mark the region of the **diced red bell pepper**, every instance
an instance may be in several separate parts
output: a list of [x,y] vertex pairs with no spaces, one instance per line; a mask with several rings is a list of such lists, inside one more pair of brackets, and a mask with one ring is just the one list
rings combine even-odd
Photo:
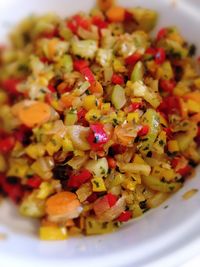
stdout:
[[96,26],[101,30],[102,29],[106,29],[108,26],[108,22],[107,22],[100,17],[99,16],[96,16],[92,17],[92,24]]
[[46,57],[40,57],[40,61],[43,63],[50,63],[50,60]]
[[162,28],[158,31],[157,35],[156,40],[159,41],[167,36],[168,30],[167,28]]
[[173,114],[181,114],[180,101],[179,97],[175,96],[169,96],[165,98],[158,108],[158,112],[159,111],[166,115]]
[[80,73],[84,76],[85,80],[86,80],[91,84],[93,84],[95,82],[95,78],[94,75],[89,67],[86,67],[82,69],[81,68]]
[[135,103],[131,103],[131,105],[129,107],[129,112],[132,112],[136,110],[141,108],[142,104],[143,103],[137,102],[133,102]]
[[[185,166],[180,168],[177,170],[175,171],[178,173],[182,176],[184,177],[186,176],[191,172],[192,168],[190,165],[186,164]],[[172,167],[175,169],[176,169],[181,159],[179,158],[174,158],[171,162]]]
[[117,219],[117,221],[122,222],[126,222],[132,218],[132,212],[130,211],[124,211],[124,213],[123,211]]
[[164,63],[164,62],[166,59],[166,54],[164,49],[162,48],[158,48],[156,49],[155,60],[156,64],[160,65],[160,64]]
[[0,152],[4,153],[8,153],[12,150],[14,146],[16,141],[14,137],[13,136],[9,136],[5,138],[0,140]]
[[115,169],[117,164],[116,165],[116,160],[115,159],[111,157],[107,157],[108,164],[109,168],[114,169]]
[[42,33],[42,37],[46,38],[51,39],[57,36],[58,36],[59,32],[58,33],[58,28],[57,27],[53,27],[55,28],[50,31],[47,31]]
[[27,185],[31,187],[32,188],[38,188],[40,185],[42,181],[42,179],[38,176],[34,176],[30,178],[27,180]]
[[128,65],[133,65],[137,63],[142,57],[142,55],[140,53],[136,52],[135,53],[131,55],[125,59],[125,63]]
[[9,79],[8,79],[2,82],[2,85],[3,89],[4,89],[9,93],[13,95],[18,95],[21,93],[17,91],[17,86],[21,81],[18,79],[11,78]]
[[114,154],[121,154],[125,153],[127,148],[125,148],[127,147],[119,144],[116,144],[111,147]]
[[53,93],[57,92],[56,91],[55,87],[53,85],[49,84],[48,87],[49,90]]
[[81,108],[77,113],[78,118],[78,122],[83,124],[83,126],[87,126],[88,124],[88,123],[85,118],[85,116],[87,112],[88,111],[83,108]]
[[87,170],[85,169],[80,170],[77,174],[72,174],[69,179],[68,182],[68,186],[74,188],[78,188],[83,184],[90,180],[92,178],[92,174]]
[[80,59],[76,60],[78,59],[74,60],[73,64],[74,66],[74,70],[79,71],[79,72],[83,69],[89,66],[89,62],[85,60],[82,59],[78,60]]
[[124,84],[124,80],[123,76],[119,74],[113,73],[113,74],[111,79],[112,83],[116,85],[116,84],[120,85]]
[[148,134],[149,130],[149,126],[148,125],[144,125],[140,131],[139,129],[138,136],[142,137],[140,136],[144,136]]
[[98,150],[102,150],[103,146],[103,145],[107,143],[109,138],[104,128],[103,124],[99,123],[95,123],[90,125],[90,132],[87,139],[91,147],[91,149],[96,151]]
[[174,88],[175,88],[176,84],[177,83],[173,80],[161,80],[160,83],[160,87],[163,91],[171,94],[172,93]]
[[78,28],[80,27],[86,30],[89,30],[91,25],[91,23],[89,19],[83,18],[83,17],[79,15],[77,15],[73,16],[68,22],[67,20],[67,25],[70,30],[75,34],[77,34]]
[[98,197],[97,193],[93,192],[87,199],[88,202],[91,203],[95,202],[96,201]]
[[167,127],[168,128],[163,128],[163,129],[166,133],[168,139],[172,139],[172,132],[171,128]]
[[24,144],[25,143],[26,143],[29,138],[30,137],[32,133],[31,129],[24,125],[21,125],[13,134],[15,140],[19,141],[19,142]]
[[127,10],[125,10],[125,14],[124,19],[125,22],[130,22],[134,20],[133,14]]
[[117,196],[113,195],[112,193],[109,193],[105,196],[107,199],[110,207],[113,207],[116,203],[118,199]]
[[156,49],[151,47],[150,47],[146,49],[145,54],[146,54],[150,55],[154,57],[156,53]]

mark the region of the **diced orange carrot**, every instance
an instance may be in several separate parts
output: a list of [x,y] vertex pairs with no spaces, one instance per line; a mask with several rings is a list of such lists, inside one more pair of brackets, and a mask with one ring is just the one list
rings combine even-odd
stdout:
[[63,105],[67,108],[71,107],[73,104],[74,99],[75,101],[75,96],[69,94],[65,94],[61,96],[61,101]]
[[74,210],[75,211],[80,207],[80,203],[78,199],[77,198],[76,194],[75,194],[71,192],[60,192],[48,198],[46,202],[46,211],[48,215],[52,216],[61,215],[65,215],[70,219],[72,218],[71,214],[74,214]]
[[31,128],[35,126],[43,123],[49,120],[49,119],[51,115],[51,110],[49,105],[45,103],[37,101],[38,102],[35,102],[29,106],[21,106],[18,111],[18,115],[21,122],[27,126]]
[[52,58],[54,57],[56,50],[56,46],[58,42],[58,40],[56,39],[52,39],[51,41],[50,39],[48,46],[49,58],[53,59]]
[[109,168],[113,169],[114,168],[116,167],[116,160],[114,158],[110,157],[107,158]]
[[188,93],[183,96],[184,99],[190,99],[199,103],[200,103],[200,92],[199,91],[196,91]]
[[90,90],[90,92],[95,94],[96,93],[102,95],[103,93],[103,88],[100,82],[96,81],[93,83],[92,83],[89,90]]
[[65,226],[67,227],[71,227],[75,225],[73,220],[72,219],[68,219]]
[[112,22],[123,22],[125,17],[125,9],[122,7],[116,6],[114,6],[110,8],[106,13],[108,19]]
[[102,11],[106,11],[107,10],[114,4],[114,0],[98,0],[97,3],[99,7]]

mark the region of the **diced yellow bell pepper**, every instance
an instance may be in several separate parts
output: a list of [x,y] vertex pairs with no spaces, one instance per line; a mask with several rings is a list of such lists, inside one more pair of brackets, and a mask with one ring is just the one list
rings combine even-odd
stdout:
[[63,139],[59,136],[58,135],[54,135],[52,138],[47,144],[45,148],[46,148],[46,150],[51,157],[54,153],[55,153],[62,147]]
[[74,156],[84,157],[85,156],[85,152],[81,150],[74,150]]
[[108,222],[106,223],[99,221],[92,217],[87,217],[85,222],[86,228],[86,233],[87,235],[102,234],[113,232],[116,228],[116,227],[113,222]]
[[140,98],[139,98],[133,97],[135,98],[131,98],[131,102],[134,103],[142,103],[142,99]]
[[122,186],[126,189],[127,189],[131,191],[134,191],[136,187],[137,183],[138,185],[137,181],[133,181],[131,178],[127,178],[123,181]]
[[160,79],[165,79],[169,80],[173,78],[174,76],[174,74],[170,61],[166,61],[158,68],[157,73],[157,78]]
[[64,120],[64,124],[67,126],[73,125],[77,122],[78,118],[76,113],[72,113],[70,110],[66,115]]
[[167,138],[166,133],[165,131],[161,131],[161,132],[158,136],[154,144],[153,143],[153,147],[154,151],[158,153],[159,154],[163,154],[164,152],[164,148],[166,144],[166,140]]
[[130,122],[135,121],[137,124],[139,121],[139,116],[138,112],[130,112],[132,113],[128,113],[127,117],[127,121]]
[[160,123],[161,124],[165,126],[165,127],[169,127],[168,126],[167,120],[164,118],[165,117],[160,114],[162,113],[159,113]]
[[177,141],[175,140],[171,140],[169,141],[168,142],[168,149],[170,153],[177,152],[179,151],[179,146]]
[[101,192],[106,191],[106,189],[104,181],[102,177],[95,177],[90,181],[92,182],[92,186],[93,192]]
[[196,113],[200,112],[200,104],[197,102],[193,100],[189,99],[186,103],[188,110],[188,112],[195,113]]
[[136,154],[134,158],[133,163],[138,164],[147,164],[142,158],[142,157],[137,154]]
[[95,96],[96,95],[88,95],[84,97],[83,102],[83,106],[86,110],[90,111],[88,110],[95,109],[97,106],[97,100]]
[[200,78],[198,78],[194,80],[194,84],[198,90],[199,88],[200,90]]
[[111,106],[110,103],[103,103],[101,106],[101,110],[103,113],[107,113],[110,109]]
[[90,110],[86,113],[85,118],[88,122],[93,122],[99,120],[101,116],[101,111],[97,109],[92,109]]
[[113,67],[115,72],[120,72],[121,73],[126,72],[126,66],[125,68],[123,60],[118,59],[120,58],[115,58],[113,62]]
[[74,151],[73,143],[72,142],[68,137],[64,137],[62,141],[62,145],[63,151],[68,152],[70,151]]
[[45,153],[45,148],[43,144],[37,143],[39,144],[31,144],[27,147],[26,147],[25,151],[28,156],[34,159],[36,159],[43,156]]
[[40,199],[45,199],[50,195],[53,193],[54,193],[54,189],[51,183],[47,182],[42,182],[39,188],[39,190],[37,194],[37,198]]
[[153,170],[151,175],[160,179],[164,178],[165,180],[169,181],[173,180],[176,176],[177,175],[173,169],[169,169],[163,168],[159,166],[155,166],[153,169]]
[[60,240],[64,240],[68,237],[66,228],[62,227],[52,226],[41,226],[39,230],[39,235],[41,240],[47,241]]
[[21,162],[17,160],[10,163],[10,167],[7,173],[7,176],[17,176],[23,178],[25,177],[27,172],[29,168],[28,163],[24,161]]

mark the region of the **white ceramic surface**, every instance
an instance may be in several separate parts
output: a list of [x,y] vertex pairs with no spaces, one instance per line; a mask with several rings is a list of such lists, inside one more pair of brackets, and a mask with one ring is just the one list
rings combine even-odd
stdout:
[[[0,207],[0,233],[3,232],[8,235],[8,239],[0,242],[0,267],[40,267],[46,265],[49,267],[57,266],[61,267],[66,266],[77,267],[81,266],[110,267],[132,267],[147,266],[158,267],[156,266],[170,267],[177,266],[194,255],[200,254],[200,192],[186,202],[182,198],[183,193],[192,188],[196,188],[200,189],[199,171],[195,178],[187,182],[185,187],[160,207],[148,213],[142,218],[129,223],[116,233],[103,236],[76,238],[61,242],[46,243],[38,240],[35,232],[37,223],[30,222],[19,217],[14,207],[6,203]],[[200,47],[200,37],[199,33],[200,19],[200,0],[128,0],[121,0],[120,3],[126,6],[140,5],[156,9],[160,14],[159,27],[166,25],[176,25],[180,27],[182,32],[190,42],[194,43]],[[49,11],[53,11],[63,16],[68,15],[81,10],[87,10],[94,4],[93,0],[11,0],[0,0],[0,40],[5,40],[5,35],[13,25],[26,15],[35,12],[40,14]],[[168,205],[167,209],[163,208]]]

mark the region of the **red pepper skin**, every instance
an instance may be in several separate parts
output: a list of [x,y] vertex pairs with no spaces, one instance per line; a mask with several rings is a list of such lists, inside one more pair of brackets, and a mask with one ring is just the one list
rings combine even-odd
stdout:
[[108,137],[106,132],[105,132],[103,124],[99,123],[95,123],[90,125],[90,132],[87,139],[91,147],[91,149],[95,151],[102,150],[104,144],[108,142]]
[[88,126],[88,122],[86,121],[85,116],[87,112],[88,111],[83,108],[81,108],[77,113],[78,118],[78,122],[82,124],[84,126]]
[[21,81],[17,79],[13,79],[11,78],[12,79],[8,79],[2,82],[2,86],[4,90],[5,89],[9,94],[14,95],[18,95],[21,93],[17,91],[17,86],[20,82]]
[[94,75],[89,67],[86,67],[82,69],[81,68],[80,73],[84,76],[85,80],[86,80],[91,84],[93,84],[95,82],[95,78]]
[[116,203],[118,199],[117,196],[113,195],[112,193],[108,193],[106,196],[110,207],[113,207]]
[[12,136],[10,136],[5,138],[1,140],[0,141],[0,152],[5,153],[9,153],[13,148],[15,144],[15,142],[16,142],[14,137]]
[[92,178],[92,174],[87,170],[85,169],[83,169],[79,171],[80,172],[76,174],[72,174],[69,179],[68,182],[68,187],[77,188],[78,188],[83,184],[90,180]]
[[118,85],[116,84],[120,85],[124,84],[124,79],[122,75],[116,74],[115,73],[112,75],[112,79],[111,80],[113,84]]
[[122,222],[126,222],[132,218],[132,212],[130,211],[124,211],[124,213],[123,211],[117,219],[117,221]]
[[158,48],[156,49],[155,60],[156,64],[160,65],[160,64],[164,63],[164,62],[166,59],[166,54],[164,49],[162,48]]
[[167,36],[168,30],[167,28],[162,28],[158,31],[157,35],[156,40],[159,41]]
[[147,135],[149,131],[149,126],[148,125],[144,125],[140,131],[138,132],[138,136],[141,136],[139,137]]
[[156,53],[156,49],[151,47],[150,47],[146,49],[145,54],[146,54],[150,55],[154,57]]
[[56,91],[55,87],[50,84],[49,83],[48,88],[50,91],[50,92],[55,93]]
[[141,108],[142,107],[142,103],[136,102],[133,103],[132,102],[129,108],[129,111],[132,112],[136,110]]
[[176,82],[173,80],[161,80],[160,83],[160,87],[163,91],[168,93],[171,94],[172,94],[174,89],[176,85]]
[[98,27],[99,30],[104,29],[106,29],[108,26],[108,22],[107,22],[100,17],[99,16],[96,16],[92,17],[92,24]]
[[[184,165],[186,166],[175,171],[178,173],[182,176],[184,177],[188,175],[189,175],[192,170],[192,167],[189,165]],[[171,163],[172,167],[175,169],[179,163],[180,158],[179,160],[179,158],[174,158]]]
[[83,69],[89,66],[89,62],[85,60],[79,59],[81,60],[74,60],[73,64],[74,66],[74,70],[79,71],[79,72]]
[[135,53],[131,55],[125,59],[125,63],[128,65],[133,65],[137,63],[142,57],[142,55],[141,54],[136,52],[137,53]]
[[30,178],[27,180],[27,185],[32,188],[38,188],[40,185],[42,181],[42,179],[38,176],[34,176]]

